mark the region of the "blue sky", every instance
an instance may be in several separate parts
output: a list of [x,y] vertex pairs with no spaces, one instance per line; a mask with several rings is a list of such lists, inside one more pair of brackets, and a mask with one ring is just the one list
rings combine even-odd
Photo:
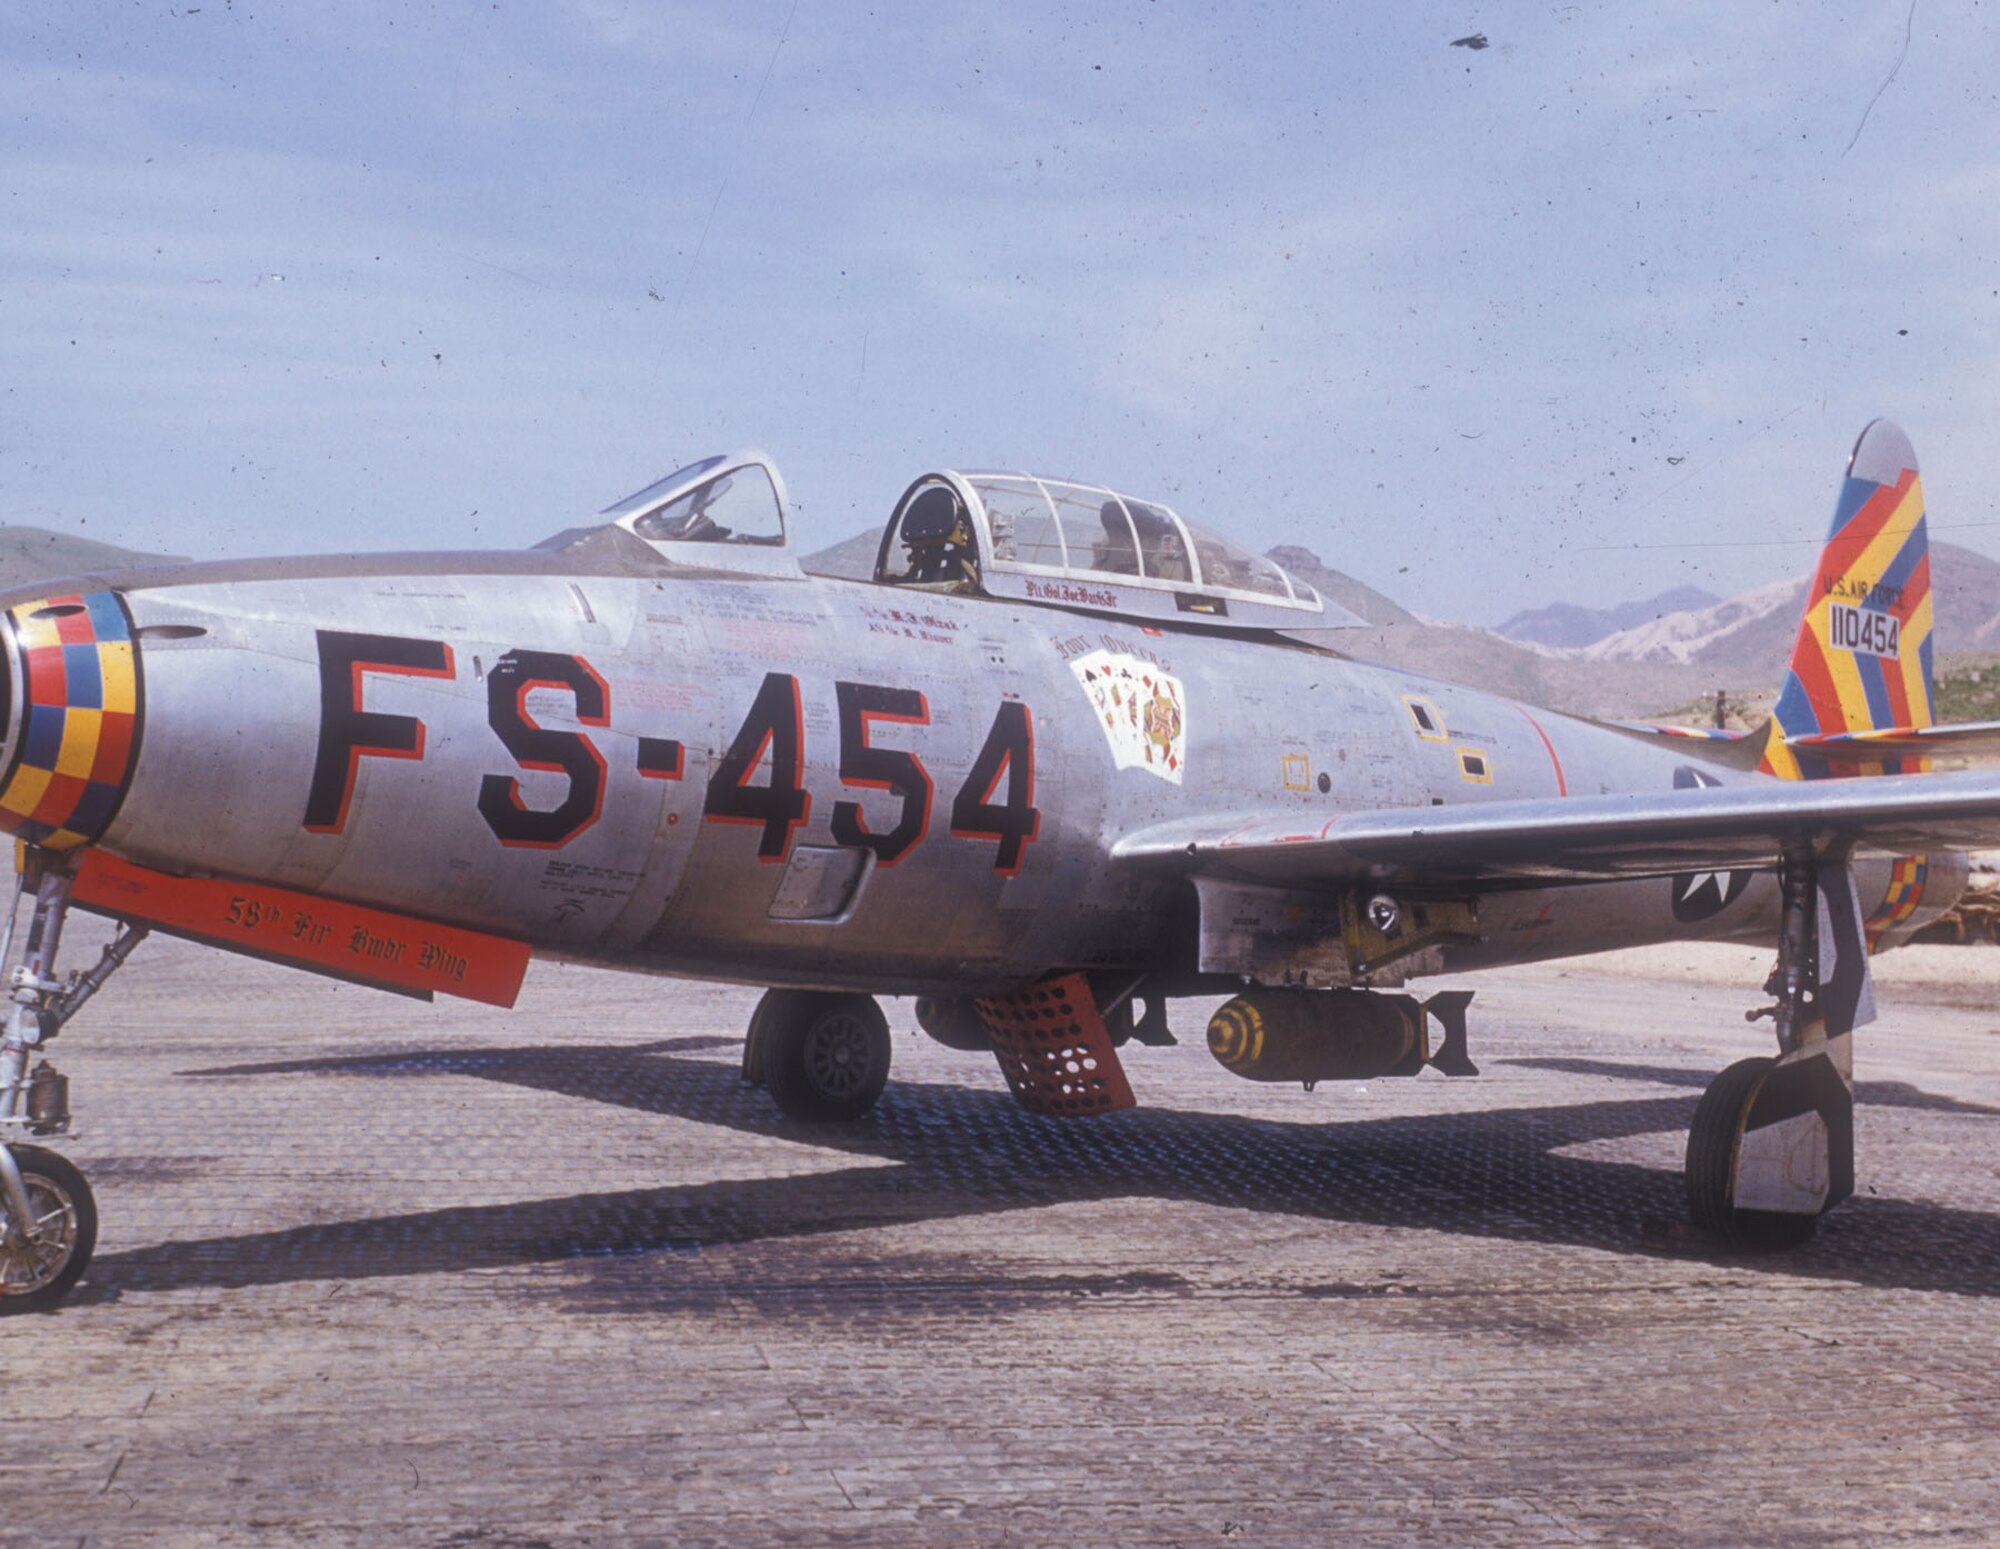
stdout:
[[763,0],[704,6],[617,0],[451,0],[447,3],[84,0],[0,12],[0,520],[196,555],[528,544],[704,452],[757,443],[786,471],[806,548],[879,524],[908,480],[936,466],[1013,466],[1114,484],[1260,546],[1292,540],[1424,613],[1485,623],[1556,597],[1615,602],[1687,580],[1730,592],[1809,568],[1851,440],[1873,414],[1899,417],[1917,444],[1939,536],[1999,554],[2000,24],[1991,5],[1935,3],[1232,5],[1120,0],[1086,6]]

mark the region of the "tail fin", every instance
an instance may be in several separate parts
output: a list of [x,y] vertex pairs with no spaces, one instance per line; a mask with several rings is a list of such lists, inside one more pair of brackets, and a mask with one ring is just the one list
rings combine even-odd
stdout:
[[1910,772],[1928,767],[1921,754],[1898,752],[1866,757],[1830,755],[1867,750],[1867,733],[1910,732],[1933,725],[1930,567],[1924,505],[1914,452],[1905,433],[1887,420],[1876,420],[1864,429],[1851,456],[1829,535],[1809,589],[1787,676],[1774,710],[1759,768],[1791,779]]

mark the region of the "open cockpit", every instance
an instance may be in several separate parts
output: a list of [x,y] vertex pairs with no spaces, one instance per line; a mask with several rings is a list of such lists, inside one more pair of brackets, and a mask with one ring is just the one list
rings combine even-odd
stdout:
[[539,550],[612,561],[636,571],[738,572],[774,578],[803,578],[790,543],[789,507],[783,479],[768,456],[752,448],[733,453],[708,457],[681,468],[602,510],[596,524],[564,530],[536,545]]
[[879,584],[1004,597],[1163,619],[1179,618],[1261,629],[1321,628],[1359,622],[1271,561],[1184,520],[1173,508],[1157,500],[1142,501],[1104,487],[1016,473],[942,471],[916,480],[899,501],[878,549],[874,578]]

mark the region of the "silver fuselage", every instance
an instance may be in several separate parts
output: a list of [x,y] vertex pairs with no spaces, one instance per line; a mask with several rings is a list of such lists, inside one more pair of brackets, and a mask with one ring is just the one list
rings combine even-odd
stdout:
[[[1140,625],[1059,607],[820,578],[630,574],[465,556],[202,566],[104,580],[130,610],[143,699],[142,734],[126,792],[100,842],[116,855],[159,870],[269,883],[528,940],[539,954],[669,974],[907,993],[966,993],[1016,986],[1059,967],[1184,974],[1194,969],[1197,902],[1187,881],[1112,863],[1116,838],[1193,813],[1283,817],[1309,829],[1356,810],[1670,788],[1697,764],[1706,783],[1767,778],[1702,762],[1702,744],[1680,747],[1290,641]],[[1712,885],[1702,918],[1674,906],[1688,879],[1658,878],[1492,892],[1480,900],[1479,941],[1450,947],[1447,968],[1554,957],[1680,937],[1771,940],[1777,901],[1768,877]],[[1101,702],[1085,691],[1076,663],[1099,653],[1171,674],[1180,696],[1175,769],[1118,764]],[[329,663],[327,635],[421,643],[427,669]],[[1964,868],[1940,858],[1919,907],[1896,922],[1906,935],[1955,898]],[[1884,894],[1887,862],[1857,867],[1864,913]],[[353,724],[330,747],[329,706]],[[378,749],[415,723],[414,748]]]

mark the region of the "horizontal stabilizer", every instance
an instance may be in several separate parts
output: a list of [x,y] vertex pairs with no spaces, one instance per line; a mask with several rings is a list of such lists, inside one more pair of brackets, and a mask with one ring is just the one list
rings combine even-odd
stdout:
[[1732,728],[1696,728],[1667,724],[1626,721],[1615,721],[1606,723],[1624,731],[1662,738],[1728,743],[1740,741],[1753,735],[1752,731]]
[[1893,755],[1916,755],[1963,767],[2000,766],[2000,720],[1859,730],[1842,733],[1809,734],[1789,739],[1786,744],[1796,756],[1836,760],[1877,759]]
[[518,996],[530,954],[526,943],[268,885],[174,876],[129,863],[95,848],[84,851],[71,893],[74,903],[93,912],[135,922],[230,950],[425,999],[440,993],[510,1008]]

